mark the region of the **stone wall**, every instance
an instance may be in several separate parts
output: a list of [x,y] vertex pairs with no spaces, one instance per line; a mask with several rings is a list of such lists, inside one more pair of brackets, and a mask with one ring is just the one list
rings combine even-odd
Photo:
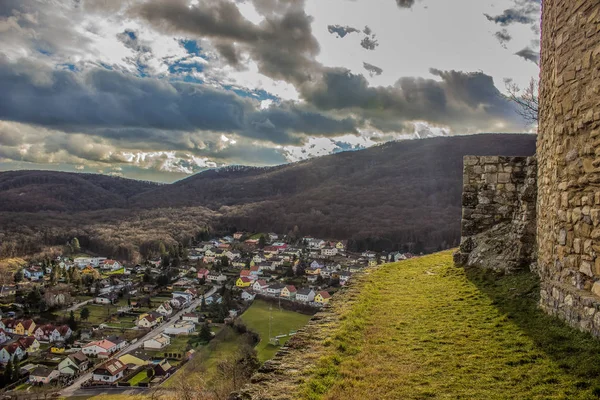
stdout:
[[455,255],[455,260],[458,264],[510,271],[530,267],[535,258],[536,196],[536,175],[537,169],[535,157],[466,156],[464,159],[461,233],[462,232],[460,249]]
[[539,129],[537,150],[539,167],[538,196],[538,267],[542,283],[541,306],[548,312],[558,316],[573,325],[596,335],[600,334],[600,279],[600,0],[544,0],[542,20],[542,48],[541,63]]

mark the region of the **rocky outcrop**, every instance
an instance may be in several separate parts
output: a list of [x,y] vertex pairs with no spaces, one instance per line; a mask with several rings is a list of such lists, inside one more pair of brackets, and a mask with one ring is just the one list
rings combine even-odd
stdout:
[[455,262],[467,266],[477,266],[497,270],[512,271],[531,267],[535,260],[536,199],[536,157],[488,157],[466,156],[464,160],[463,185],[463,212],[461,226],[462,235],[460,249],[455,255]]

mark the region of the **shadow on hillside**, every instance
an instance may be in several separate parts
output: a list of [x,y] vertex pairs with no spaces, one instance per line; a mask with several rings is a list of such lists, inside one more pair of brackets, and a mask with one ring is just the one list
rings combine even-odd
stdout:
[[593,388],[594,395],[600,396],[600,341],[587,334],[570,327],[563,322],[546,314],[538,308],[539,294],[539,278],[532,273],[524,272],[513,275],[503,275],[475,268],[469,268],[465,270],[468,278],[478,287],[480,291],[492,299],[494,305],[522,329],[523,333],[532,338],[538,349],[557,362],[562,370],[572,376],[575,386],[580,389]]

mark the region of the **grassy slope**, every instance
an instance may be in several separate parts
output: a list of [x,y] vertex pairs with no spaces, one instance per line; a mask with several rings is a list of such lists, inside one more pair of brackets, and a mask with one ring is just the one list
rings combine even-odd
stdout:
[[530,274],[503,277],[480,271],[465,271],[453,266],[450,251],[429,256],[382,266],[363,279],[357,301],[350,307],[340,306],[343,322],[334,328],[325,344],[325,352],[298,393],[297,398],[352,399],[586,399],[600,397],[600,342],[572,329],[536,309],[538,290],[536,279]]
[[[261,341],[256,347],[260,361],[263,362],[271,358],[280,348],[269,344],[269,304],[261,300],[256,300],[246,312],[240,317],[246,325],[260,335]],[[271,310],[272,322],[272,326],[271,333],[273,337],[278,335],[291,333],[290,331],[299,329],[307,323],[311,316],[285,310],[280,310],[275,304]],[[279,340],[282,345],[289,339],[284,338]]]

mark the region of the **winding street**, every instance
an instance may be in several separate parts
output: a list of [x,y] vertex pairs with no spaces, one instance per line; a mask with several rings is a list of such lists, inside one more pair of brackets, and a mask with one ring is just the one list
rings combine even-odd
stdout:
[[[134,343],[129,345],[105,361],[116,358],[124,354],[135,350],[143,346],[143,342],[163,332],[170,323],[179,319],[184,314],[192,311],[201,304],[202,297],[199,297],[187,307],[174,314],[168,319],[156,327]],[[76,395],[84,395],[88,393],[88,390],[81,389],[81,385],[92,377],[93,368],[78,378],[69,386],[64,388],[59,392],[61,396],[67,398]],[[209,291],[204,294],[205,297],[210,297],[217,291],[218,287],[214,286]],[[123,388],[131,390],[133,388]]]

